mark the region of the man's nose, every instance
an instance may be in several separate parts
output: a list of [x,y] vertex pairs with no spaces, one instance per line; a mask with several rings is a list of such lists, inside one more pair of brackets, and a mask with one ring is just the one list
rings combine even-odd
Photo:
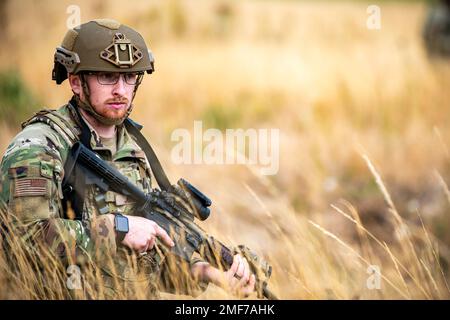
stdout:
[[117,95],[124,96],[126,92],[126,87],[127,85],[122,74],[121,74],[117,82],[113,87],[113,94]]

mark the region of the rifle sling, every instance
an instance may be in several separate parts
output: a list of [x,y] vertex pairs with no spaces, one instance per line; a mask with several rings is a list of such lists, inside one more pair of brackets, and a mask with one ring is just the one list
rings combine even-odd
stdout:
[[130,119],[128,117],[124,123],[126,128],[136,139],[138,144],[143,150],[149,162],[152,171],[159,186],[162,190],[166,191],[170,190],[171,184],[169,180],[162,167],[162,166],[153,149],[149,143],[140,131],[143,127]]

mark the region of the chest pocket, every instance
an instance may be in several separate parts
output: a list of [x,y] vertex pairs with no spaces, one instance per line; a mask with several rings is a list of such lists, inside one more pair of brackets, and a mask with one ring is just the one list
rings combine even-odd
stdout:
[[[149,171],[146,167],[144,162],[137,158],[128,158],[127,160],[123,159],[110,163],[112,165],[120,172],[127,177],[130,182],[146,193],[150,192],[151,184],[151,180]],[[100,214],[104,214],[114,212],[120,212],[124,214],[132,214],[131,210],[134,205],[134,201],[126,196],[111,191],[104,193],[96,192],[95,198]]]

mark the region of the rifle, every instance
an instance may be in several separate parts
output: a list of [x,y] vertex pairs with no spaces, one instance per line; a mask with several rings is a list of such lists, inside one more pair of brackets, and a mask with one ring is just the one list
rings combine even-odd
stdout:
[[[109,190],[128,197],[136,203],[136,213],[141,216],[154,221],[167,232],[175,242],[175,246],[171,248],[170,253],[183,260],[189,262],[192,256],[196,252],[204,259],[214,267],[229,269],[233,262],[233,257],[237,252],[247,259],[251,270],[255,275],[255,286],[259,298],[263,297],[273,300],[277,300],[276,295],[269,290],[268,283],[272,270],[271,266],[247,247],[241,245],[232,250],[216,239],[209,235],[196,224],[195,218],[202,221],[208,218],[210,211],[211,200],[200,191],[184,179],[179,179],[178,186],[173,186],[168,190],[152,189],[150,193],[145,193],[129,181],[127,177],[122,174],[92,151],[79,142],[75,142],[70,151],[65,166],[65,184],[75,187],[77,192],[85,192],[76,188],[84,185],[95,185],[104,192]],[[188,202],[189,206],[184,205],[176,198],[178,197]]]

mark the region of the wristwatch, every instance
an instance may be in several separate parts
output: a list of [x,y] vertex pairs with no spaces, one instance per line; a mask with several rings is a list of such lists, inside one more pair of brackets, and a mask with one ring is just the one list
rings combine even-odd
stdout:
[[119,245],[122,242],[129,230],[129,227],[128,218],[120,213],[115,213],[114,223],[115,227],[116,235],[116,241]]

